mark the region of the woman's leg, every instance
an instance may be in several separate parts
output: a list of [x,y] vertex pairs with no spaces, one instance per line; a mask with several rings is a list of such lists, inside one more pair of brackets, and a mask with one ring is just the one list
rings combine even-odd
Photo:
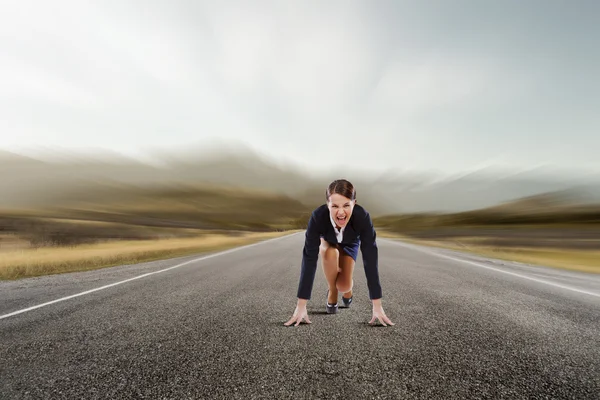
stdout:
[[338,277],[339,265],[339,259],[340,253],[337,247],[331,245],[321,237],[320,254],[322,262],[323,271],[329,287],[329,291],[328,302],[331,304],[336,304],[338,297],[338,290],[336,286],[336,282]]
[[348,299],[352,297],[353,279],[353,274],[355,263],[354,259],[350,256],[346,254],[342,251],[340,251],[339,264],[341,271],[338,275],[336,283],[336,286],[338,290],[344,297]]

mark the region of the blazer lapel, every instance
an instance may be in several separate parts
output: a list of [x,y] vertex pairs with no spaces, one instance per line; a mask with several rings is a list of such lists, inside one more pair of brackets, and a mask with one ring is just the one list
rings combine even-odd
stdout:
[[[343,233],[343,242],[352,242],[356,239],[357,235],[356,231],[354,228],[353,223],[349,223],[346,227]],[[352,221],[352,220],[353,219],[349,220]]]
[[337,237],[333,226],[330,219],[329,214],[328,215],[327,213],[325,225],[326,223],[325,238],[326,240],[331,243],[337,243]]

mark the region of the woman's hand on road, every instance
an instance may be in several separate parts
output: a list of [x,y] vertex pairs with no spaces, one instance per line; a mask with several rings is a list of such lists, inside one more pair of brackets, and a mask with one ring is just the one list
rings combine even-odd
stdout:
[[308,317],[307,309],[306,308],[306,304],[307,300],[299,299],[295,310],[292,317],[283,325],[289,326],[296,321],[295,327],[299,325],[303,319],[310,325],[311,322]]
[[381,299],[377,299],[372,301],[373,303],[373,314],[372,318],[369,322],[369,324],[373,324],[377,319],[383,326],[387,326],[387,324],[391,325],[395,325],[386,315],[381,304]]

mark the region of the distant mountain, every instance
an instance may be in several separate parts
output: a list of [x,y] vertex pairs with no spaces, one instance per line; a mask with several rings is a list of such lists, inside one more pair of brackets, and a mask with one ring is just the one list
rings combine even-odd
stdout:
[[585,211],[599,211],[600,204],[595,197],[591,195],[587,190],[570,189],[538,194],[531,196],[523,197],[516,200],[505,202],[498,205],[481,209],[480,211],[492,213],[505,213],[514,215],[525,214],[529,215],[534,214],[548,214],[565,213]]
[[369,175],[357,170],[331,170],[315,177],[297,168],[279,164],[245,147],[190,148],[185,152],[162,152],[153,154],[152,164],[114,154],[64,154],[50,153],[44,157],[28,157],[6,152],[0,153],[0,208],[24,208],[62,205],[100,195],[118,197],[119,189],[186,186],[206,183],[279,193],[292,197],[309,207],[314,207],[324,202],[326,185],[336,178],[347,178],[357,187],[358,201],[374,215],[422,212],[458,212],[490,207],[525,197],[568,190],[584,193],[588,202],[600,202],[600,179],[596,177],[545,175],[538,171],[502,177],[489,171],[480,171],[462,176],[446,177],[433,174],[402,173],[393,171],[376,175]]

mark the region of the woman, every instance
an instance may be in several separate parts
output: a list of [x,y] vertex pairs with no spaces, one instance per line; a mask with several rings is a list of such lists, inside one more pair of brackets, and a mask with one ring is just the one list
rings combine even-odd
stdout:
[[351,183],[344,179],[333,181],[326,190],[326,203],[314,210],[311,215],[306,232],[299,286],[297,294],[298,300],[296,308],[291,319],[284,324],[288,326],[295,322],[297,327],[303,319],[310,324],[305,304],[310,298],[319,256],[322,260],[322,268],[329,287],[326,308],[327,313],[336,313],[338,306],[338,296],[340,292],[345,307],[349,307],[352,301],[353,272],[359,247],[362,254],[369,295],[373,305],[373,315],[369,325],[377,319],[385,326],[394,325],[385,314],[381,303],[382,293],[378,273],[378,250],[376,242],[376,234],[369,213],[361,206],[356,204],[356,191]]

